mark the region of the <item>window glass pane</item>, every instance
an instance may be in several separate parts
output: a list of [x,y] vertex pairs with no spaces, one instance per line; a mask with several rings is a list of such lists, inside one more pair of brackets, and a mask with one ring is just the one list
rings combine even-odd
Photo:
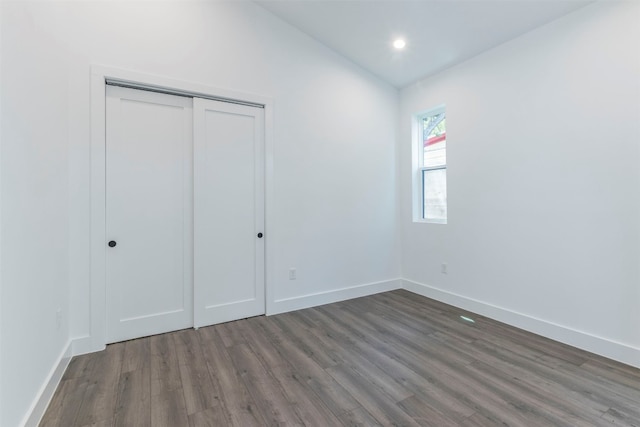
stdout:
[[446,165],[446,121],[445,112],[432,115],[423,118],[423,166],[428,167],[441,166]]
[[447,198],[446,175],[446,169],[427,170],[423,170],[422,176],[423,182],[423,189],[424,193],[423,198],[424,203],[423,210],[423,218],[430,219],[442,220],[446,221],[447,217]]
[[442,166],[446,165],[446,140],[432,144],[424,148],[424,161],[423,163],[424,167],[433,167]]

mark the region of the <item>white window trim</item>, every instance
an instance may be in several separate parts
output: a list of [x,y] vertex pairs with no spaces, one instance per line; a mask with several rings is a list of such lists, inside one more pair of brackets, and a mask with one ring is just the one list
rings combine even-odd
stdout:
[[424,161],[423,148],[422,121],[424,117],[439,114],[446,111],[446,106],[443,104],[434,108],[414,114],[412,118],[412,203],[413,223],[447,224],[447,219],[428,219],[423,217],[424,202],[423,199],[423,171],[428,170],[447,169],[448,165],[433,167],[424,167]]

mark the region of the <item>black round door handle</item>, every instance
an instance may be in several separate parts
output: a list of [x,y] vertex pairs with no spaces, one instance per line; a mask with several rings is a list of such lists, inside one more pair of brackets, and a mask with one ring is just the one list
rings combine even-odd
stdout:
[[257,234],[258,239],[259,238],[262,238],[263,236],[263,232],[262,234],[261,232]]
[[114,240],[108,242],[108,246],[113,248],[114,247],[115,247],[117,243],[115,242],[117,241],[112,241]]

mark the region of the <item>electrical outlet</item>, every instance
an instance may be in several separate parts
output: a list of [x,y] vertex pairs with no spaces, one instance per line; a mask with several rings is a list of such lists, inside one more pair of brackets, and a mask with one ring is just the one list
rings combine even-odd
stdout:
[[296,268],[290,268],[289,271],[289,280],[296,280],[297,275]]
[[448,268],[446,267],[448,267],[446,263],[442,263],[441,266],[441,273],[443,274],[447,274],[448,272]]
[[58,330],[61,328],[62,322],[62,312],[60,308],[58,308],[56,312],[56,326]]

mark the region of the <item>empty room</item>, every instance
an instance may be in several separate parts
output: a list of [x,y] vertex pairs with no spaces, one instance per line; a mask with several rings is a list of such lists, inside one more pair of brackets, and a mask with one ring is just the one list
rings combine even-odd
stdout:
[[115,0],[1,0],[0,5],[0,427],[211,426],[640,426],[640,2],[619,0]]

